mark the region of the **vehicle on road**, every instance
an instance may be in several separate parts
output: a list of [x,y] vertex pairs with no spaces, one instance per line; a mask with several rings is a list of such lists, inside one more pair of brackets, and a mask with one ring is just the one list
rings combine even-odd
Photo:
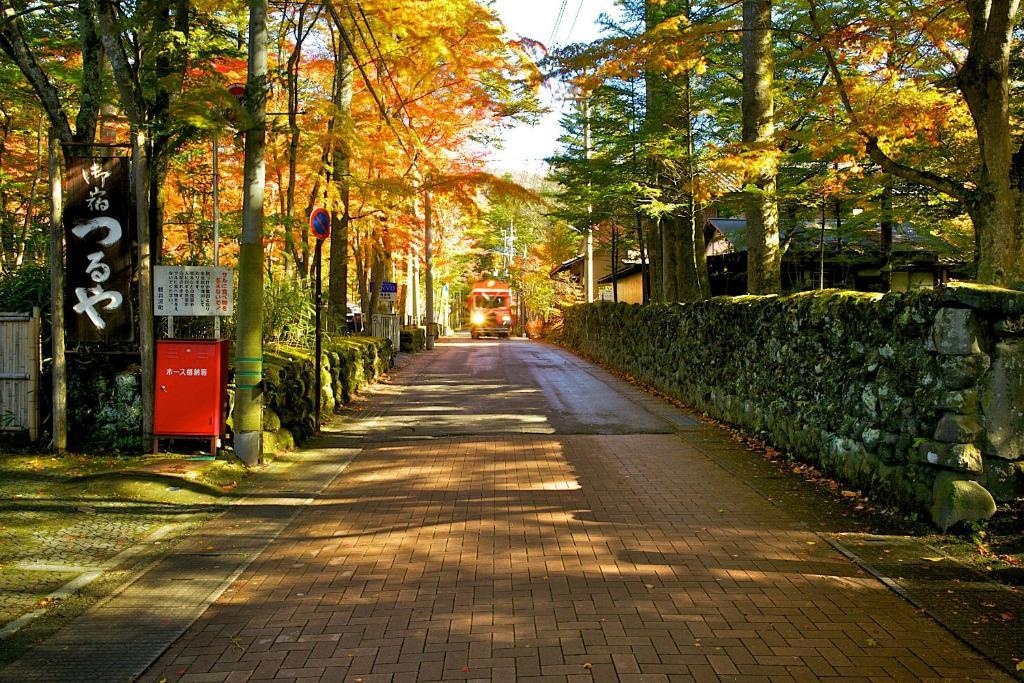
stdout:
[[348,303],[347,306],[346,325],[349,332],[354,334],[363,331],[363,326],[362,313],[361,308],[357,305],[352,303]]
[[482,336],[509,337],[517,324],[513,293],[508,283],[493,279],[475,282],[467,298],[471,338],[476,339]]

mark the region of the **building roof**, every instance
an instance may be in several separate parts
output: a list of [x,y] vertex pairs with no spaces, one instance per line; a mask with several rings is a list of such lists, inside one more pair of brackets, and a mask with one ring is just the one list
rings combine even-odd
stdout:
[[620,281],[628,277],[638,274],[642,272],[642,267],[640,263],[636,263],[632,264],[625,264],[625,267],[620,268],[617,272],[611,273],[599,279],[597,284],[610,284],[617,280]]
[[585,259],[585,255],[578,255],[564,261],[553,269],[550,274],[552,277],[562,272],[568,271],[575,265]]
[[[907,254],[934,254],[940,262],[961,263],[964,259],[951,244],[936,236],[921,233],[908,223],[904,222],[893,226],[893,252]],[[881,251],[881,226],[874,226],[867,228],[850,226],[838,231],[835,219],[826,219],[824,229],[825,248],[841,246],[847,253],[873,254]],[[796,253],[816,251],[820,247],[822,238],[822,225],[820,221],[799,221],[787,231],[783,225],[782,242],[789,242],[789,252]],[[731,248],[721,253],[746,252],[746,220],[742,218],[709,218],[706,222],[705,234],[712,230],[720,234]]]

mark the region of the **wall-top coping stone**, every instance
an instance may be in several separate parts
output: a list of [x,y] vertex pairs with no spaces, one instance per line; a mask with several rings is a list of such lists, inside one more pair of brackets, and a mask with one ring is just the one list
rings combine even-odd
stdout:
[[1024,291],[1007,289],[995,286],[963,282],[954,282],[935,290],[940,304],[970,308],[986,313],[1006,315],[1024,315]]

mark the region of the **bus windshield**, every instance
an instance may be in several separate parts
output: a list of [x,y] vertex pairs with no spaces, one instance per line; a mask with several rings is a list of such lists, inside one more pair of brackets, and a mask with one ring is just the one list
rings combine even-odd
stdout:
[[501,308],[506,306],[506,296],[499,294],[477,294],[475,297],[475,307],[488,309]]

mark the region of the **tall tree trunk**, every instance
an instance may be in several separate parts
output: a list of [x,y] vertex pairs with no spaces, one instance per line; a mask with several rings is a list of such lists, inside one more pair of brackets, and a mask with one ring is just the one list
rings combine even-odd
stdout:
[[250,0],[247,99],[249,126],[245,133],[243,174],[243,220],[239,259],[239,297],[237,305],[236,360],[236,400],[234,412],[235,452],[246,465],[256,465],[262,459],[262,395],[263,253],[265,173],[267,59],[267,0]]
[[645,227],[649,256],[650,302],[657,303],[665,301],[662,268],[662,239],[658,220],[646,216],[643,220]]
[[385,259],[383,253],[374,242],[371,242],[370,251],[370,258],[371,264],[368,294],[368,305],[369,317],[367,320],[364,312],[364,324],[368,324],[368,329],[372,335],[373,329],[372,323],[374,315],[377,315],[380,302],[381,285],[383,281],[386,265]]
[[887,292],[891,290],[892,272],[892,256],[894,221],[893,206],[893,187],[891,177],[887,177],[881,200],[882,219],[880,223],[882,256],[883,260],[881,271],[882,275],[882,289]]
[[747,225],[747,242],[748,292],[752,294],[777,293],[781,291],[781,254],[779,236],[777,196],[777,148],[774,142],[774,106],[773,89],[774,71],[771,0],[743,0],[743,34],[742,43],[743,65],[742,139],[747,148],[767,157],[752,174],[751,183],[755,189],[747,194],[744,202]]
[[370,299],[367,274],[367,269],[373,265],[367,263],[367,251],[364,247],[364,238],[356,232],[353,242],[353,253],[357,284],[362,314],[363,327],[368,329],[372,322],[371,318]]
[[139,341],[141,376],[140,396],[141,400],[143,441],[146,446],[153,435],[153,416],[155,393],[155,343],[156,331],[154,321],[152,289],[152,256],[150,238],[148,195],[150,189],[146,137],[136,126],[132,130],[132,162],[136,204],[139,319],[140,336]]
[[[684,244],[681,259],[681,269],[679,279],[679,293],[681,301],[694,301],[711,297],[707,264],[703,225],[699,218],[699,212],[695,198],[696,166],[693,121],[692,80],[691,72],[687,70],[683,76],[683,99],[685,120],[684,125],[687,146],[686,169],[685,206],[682,217],[681,240]],[[690,8],[687,3],[687,15]]]
[[337,41],[336,70],[333,97],[333,119],[331,123],[332,152],[331,177],[336,193],[332,214],[333,232],[330,250],[330,267],[328,299],[329,315],[336,329],[344,329],[347,312],[348,294],[348,262],[349,244],[351,153],[350,137],[352,128],[349,124],[353,97],[353,59],[343,42]]
[[679,302],[678,283],[679,259],[680,247],[679,220],[676,215],[668,215],[661,219],[663,254],[663,271],[665,298],[667,302]]
[[[433,270],[433,217],[431,195],[428,189],[424,194],[424,230],[425,290],[426,326],[427,330],[426,339],[426,348],[430,350],[434,349],[434,341],[431,335],[432,327],[435,320],[434,313]],[[593,282],[592,273],[589,280]],[[591,229],[587,235],[593,234]]]
[[37,127],[37,140],[36,167],[26,203],[26,208],[19,238],[14,246],[15,250],[15,257],[14,266],[20,266],[24,263],[27,247],[28,235],[35,213],[35,205],[38,188],[41,181],[44,163],[43,152],[43,120],[40,116]]
[[289,130],[287,153],[288,168],[288,178],[283,200],[285,221],[285,248],[295,268],[303,279],[309,277],[303,257],[296,245],[296,230],[305,235],[303,221],[297,219],[295,213],[297,169],[301,136],[301,129],[298,122],[300,100],[299,95],[299,77],[304,41],[308,33],[305,21],[306,6],[300,6],[295,29],[295,43],[286,65],[286,78],[288,106],[287,111]]
[[1017,0],[1002,0],[991,2],[968,0],[967,5],[971,21],[971,38],[968,56],[956,79],[970,110],[977,132],[981,162],[976,178],[977,188],[967,202],[967,210],[975,227],[977,276],[983,282],[1024,288],[1024,144],[1014,150],[1008,104],[1010,60],[1013,30],[1019,6]]

